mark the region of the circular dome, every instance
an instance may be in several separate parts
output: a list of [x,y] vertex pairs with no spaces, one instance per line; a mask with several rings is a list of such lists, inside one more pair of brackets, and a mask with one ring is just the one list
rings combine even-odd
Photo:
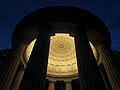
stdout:
[[71,37],[68,35],[60,34],[56,34],[56,36],[52,36],[51,38],[51,40],[52,38],[50,47],[51,51],[50,49],[50,54],[58,57],[63,57],[61,58],[66,57],[67,57],[73,54],[75,51],[73,48],[76,48],[74,46],[73,37]]
[[47,73],[51,75],[61,76],[77,74],[78,73],[77,66],[76,54],[75,49],[74,41],[74,37],[70,37],[69,34],[54,34],[56,35],[51,37],[50,48],[49,54],[48,67]]
[[[69,76],[78,74],[77,62],[76,53],[75,46],[74,37],[69,36],[69,34],[60,33],[56,33],[58,34],[55,34],[55,36],[51,36],[49,51],[48,64],[47,71],[47,75],[52,76],[62,77],[63,76]],[[33,41],[32,41],[29,45],[26,50],[26,58],[28,61],[31,53],[36,40],[35,40]],[[93,45],[90,43],[92,49],[95,56],[96,58],[96,51]]]

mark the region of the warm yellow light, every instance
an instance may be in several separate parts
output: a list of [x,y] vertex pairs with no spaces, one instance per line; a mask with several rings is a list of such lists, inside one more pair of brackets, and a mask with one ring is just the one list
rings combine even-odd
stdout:
[[[49,53],[48,61],[47,74],[51,75],[60,76],[64,76],[73,75],[78,73],[77,63],[76,56],[75,46],[74,37],[69,36],[69,34],[61,33],[56,33],[55,36],[51,36],[50,42]],[[33,40],[30,44],[26,50],[26,57],[28,61],[31,53],[36,40]],[[96,51],[93,45],[90,43],[92,49],[95,56],[96,56]]]
[[34,45],[36,41],[36,39],[32,41],[27,48],[25,53],[26,57],[25,56],[27,63],[28,61],[30,56],[33,49]]
[[58,33],[56,34],[54,35],[56,36],[51,36],[50,44],[49,57],[48,62],[48,66],[47,73],[51,75],[61,76],[77,74],[78,73],[77,64],[76,55],[74,41],[74,37],[69,36],[69,34]]

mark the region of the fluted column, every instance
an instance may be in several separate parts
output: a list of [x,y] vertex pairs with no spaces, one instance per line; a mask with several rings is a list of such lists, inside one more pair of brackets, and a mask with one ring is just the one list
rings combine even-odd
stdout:
[[16,74],[12,83],[10,90],[18,90],[20,84],[24,73],[25,67],[24,69],[23,65],[19,65],[18,69],[17,70]]
[[80,86],[80,90],[106,90],[104,83],[100,74],[100,72],[96,61],[92,51],[87,37],[86,34],[85,30],[79,30],[77,31],[76,29],[75,36],[75,40],[76,52],[77,58],[78,68],[79,76]]
[[48,90],[55,90],[55,82],[53,81],[49,81],[49,85]]
[[113,90],[120,90],[120,73],[117,71],[119,71],[117,67],[114,63],[113,60],[114,60],[111,54],[111,51],[108,47],[107,48],[103,42],[99,42],[97,46],[98,49],[100,53],[102,62],[106,71],[108,78],[110,82],[111,86]]
[[49,50],[50,38],[49,31],[45,30],[41,30],[41,31],[38,36],[36,41],[32,52],[28,63],[23,77],[19,90],[45,90],[45,84],[47,69],[48,58]]
[[99,66],[103,80],[107,89],[107,90],[111,90],[112,89],[110,83],[106,72],[104,67],[102,63],[99,65]]
[[21,54],[22,56],[25,48],[25,44],[20,42],[19,40],[19,43],[17,43],[16,47],[13,47],[11,52],[9,56],[7,58],[7,63],[6,61],[7,65],[8,66],[5,66],[2,72],[3,72],[0,77],[0,90],[9,90],[10,87],[12,83],[14,77],[17,69],[19,65],[21,58]]
[[66,83],[66,90],[72,90],[72,85],[71,81],[67,82]]

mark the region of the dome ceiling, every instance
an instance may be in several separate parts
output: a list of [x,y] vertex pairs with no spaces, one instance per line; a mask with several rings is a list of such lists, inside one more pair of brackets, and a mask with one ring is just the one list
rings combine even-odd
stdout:
[[[69,34],[68,34],[59,33],[55,34],[55,36],[51,36],[50,44],[49,53],[48,61],[47,74],[53,76],[68,76],[73,75],[78,73],[77,65],[76,54],[75,48],[74,37],[69,36]],[[26,50],[26,59],[29,60],[30,55],[33,48],[34,44],[36,40],[33,40],[30,44]],[[96,52],[94,46],[90,43],[91,46],[94,54],[96,57]]]
[[50,48],[49,54],[48,67],[48,71],[47,69],[48,74],[61,75],[70,75],[78,73],[77,66],[76,54],[75,51],[74,38],[69,36],[69,34],[54,34],[56,35],[51,37]]

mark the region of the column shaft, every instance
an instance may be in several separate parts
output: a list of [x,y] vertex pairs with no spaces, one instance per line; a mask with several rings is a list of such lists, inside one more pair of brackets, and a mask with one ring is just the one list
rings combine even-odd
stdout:
[[51,81],[50,80],[48,90],[55,90],[55,83]]
[[104,66],[108,77],[112,88],[114,90],[120,90],[120,73],[117,71],[119,71],[116,65],[114,64],[113,59],[111,54],[111,50],[109,49],[107,48],[109,47],[105,47],[104,43],[100,42],[99,41],[98,48],[98,49],[101,55],[102,62]]
[[85,31],[77,32],[76,30],[75,35],[75,40],[76,52],[77,58],[78,68],[80,84],[80,89],[83,90],[104,90],[106,89],[100,73],[98,66],[92,51],[88,40],[86,35]]
[[71,82],[66,82],[66,90],[72,90],[72,87]]
[[24,73],[25,68],[21,65],[20,64],[17,70],[16,74],[12,83],[10,90],[18,90],[19,87]]
[[50,39],[49,32],[44,30],[41,30],[41,31],[38,36],[36,41],[32,52],[28,63],[23,77],[19,90],[45,90],[45,84],[47,69],[48,58],[49,50]]
[[24,44],[19,42],[18,44],[19,45],[13,48],[12,49],[11,53],[10,54],[7,58],[7,63],[6,61],[7,65],[8,66],[4,66],[6,67],[2,70],[5,70],[1,72],[3,72],[1,76],[0,77],[1,77],[0,80],[0,90],[9,90],[10,87],[12,83],[14,77],[17,69],[20,61],[21,59],[21,55],[23,54],[25,47],[25,45]]

